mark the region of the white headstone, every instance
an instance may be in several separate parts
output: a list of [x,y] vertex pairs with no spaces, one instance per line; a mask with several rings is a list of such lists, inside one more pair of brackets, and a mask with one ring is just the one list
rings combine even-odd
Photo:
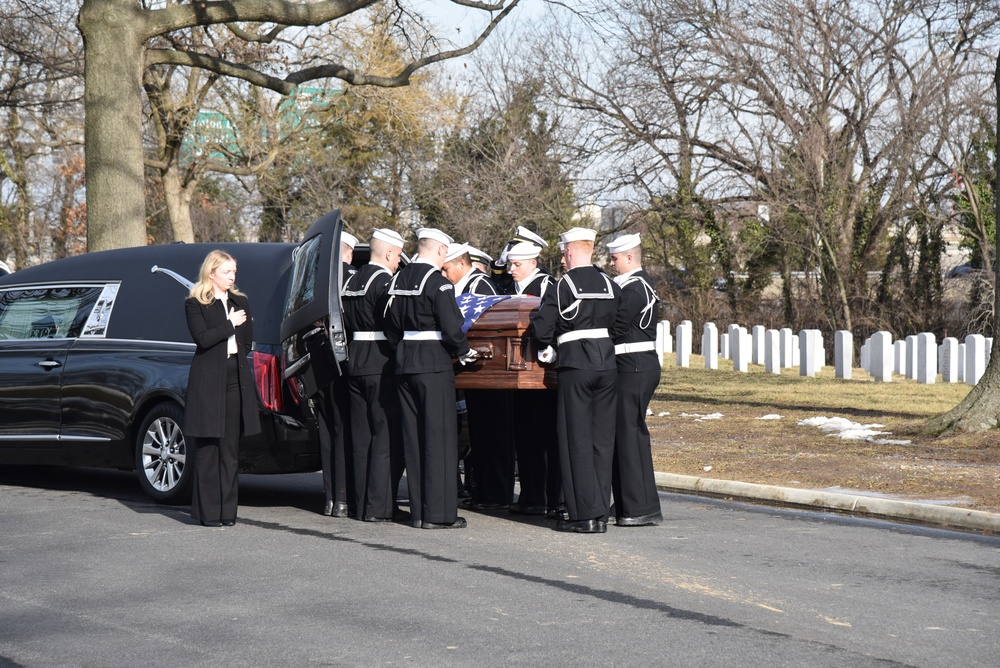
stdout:
[[794,337],[791,328],[784,328],[779,331],[780,361],[781,368],[791,368],[794,363],[794,352],[793,343]]
[[655,349],[658,355],[662,367],[664,363],[664,355],[670,354],[670,347],[669,321],[663,320],[657,323],[656,328],[656,332]]
[[754,364],[763,365],[765,361],[765,328],[759,324],[752,327],[752,347],[751,362]]
[[764,358],[765,370],[769,373],[776,374],[780,374],[781,369],[780,358],[780,333],[778,330],[770,329],[765,331]]
[[911,379],[916,378],[917,352],[917,335],[910,335],[906,337],[905,372],[906,378]]
[[906,371],[906,358],[907,342],[904,340],[898,340],[893,344],[894,350],[894,359],[893,370],[896,375],[905,375]]
[[859,353],[860,361],[860,368],[867,372],[870,368],[870,337],[862,345]]
[[840,330],[835,333],[834,348],[834,360],[835,374],[837,378],[847,379],[851,379],[852,375],[853,357],[853,337],[849,331],[844,330]]
[[751,347],[749,343],[750,338],[744,327],[737,325],[731,325],[729,333],[730,341],[730,351],[733,362],[734,370],[745,373],[748,372],[748,368],[750,357]]
[[663,354],[668,355],[673,354],[673,337],[671,333],[671,324],[669,320],[661,320],[659,324],[663,326],[663,332],[664,336],[663,345]]
[[966,348],[965,361],[965,383],[969,385],[974,386],[978,383],[985,370],[986,353],[985,348],[986,338],[979,334],[971,334],[966,337],[965,344]]
[[716,324],[710,322],[705,324],[703,328],[702,345],[702,354],[704,357],[706,369],[718,369],[718,363],[719,355],[718,346],[719,338]]
[[959,343],[957,361],[957,366],[958,382],[965,382],[966,351],[966,347],[965,343]]
[[889,332],[881,331],[874,334],[871,338],[871,373],[875,382],[891,382],[892,378],[893,358],[892,336]]
[[953,337],[946,337],[939,348],[940,362],[940,372],[942,376],[942,381],[946,383],[954,383],[959,382],[958,365],[958,350],[959,344],[957,338]]
[[726,359],[730,359],[729,338],[729,333],[725,332],[720,334],[719,343],[719,354],[721,358]]
[[817,340],[813,333],[814,330],[801,330],[798,335],[799,343],[799,362],[800,376],[814,377],[816,373],[817,362],[817,358],[820,353],[817,344]]
[[937,348],[936,339],[934,334],[925,332],[917,335],[917,367],[916,376],[919,384],[931,384],[935,383],[937,374]]
[[691,335],[692,337],[691,325],[689,321],[684,321],[675,329],[676,339],[676,366],[686,368],[690,366],[690,361]]

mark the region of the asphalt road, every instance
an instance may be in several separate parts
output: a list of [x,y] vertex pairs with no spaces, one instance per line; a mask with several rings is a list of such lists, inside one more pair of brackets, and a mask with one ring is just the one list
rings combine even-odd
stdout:
[[555,533],[547,520],[524,521],[509,515],[463,512],[470,525],[466,530],[433,531],[321,517],[322,489],[319,474],[269,477],[241,476],[240,522],[234,528],[210,529],[191,524],[186,508],[159,507],[143,498],[131,474],[110,471],[0,467],[0,666],[476,666],[538,665],[551,666],[996,666],[1000,652],[1000,538],[814,512],[786,510],[680,495],[661,495],[665,524],[654,528],[611,528],[600,536]]

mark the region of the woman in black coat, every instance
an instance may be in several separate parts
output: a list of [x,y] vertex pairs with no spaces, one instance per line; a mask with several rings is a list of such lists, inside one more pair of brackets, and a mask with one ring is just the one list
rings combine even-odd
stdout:
[[260,432],[257,397],[253,377],[246,358],[252,347],[252,324],[247,296],[235,288],[236,261],[226,253],[216,250],[208,254],[200,268],[200,281],[193,286],[185,304],[187,323],[196,347],[190,371],[187,389],[184,428],[186,435],[194,438],[194,488],[192,496],[192,517],[204,526],[231,526],[235,524],[238,500],[237,477],[239,439],[241,434],[254,434]]

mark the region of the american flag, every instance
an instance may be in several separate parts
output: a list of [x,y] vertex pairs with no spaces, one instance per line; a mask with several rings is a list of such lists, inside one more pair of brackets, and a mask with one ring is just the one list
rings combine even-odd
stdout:
[[468,293],[456,296],[456,302],[464,317],[464,322],[462,328],[463,333],[467,333],[474,322],[489,308],[500,301],[508,299],[511,295],[478,295]]

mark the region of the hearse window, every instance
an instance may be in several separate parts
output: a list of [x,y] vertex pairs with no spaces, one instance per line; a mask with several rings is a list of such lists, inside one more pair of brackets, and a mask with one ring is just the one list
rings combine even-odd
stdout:
[[296,311],[314,299],[320,254],[320,246],[321,236],[317,236],[298,247],[293,254],[293,271],[285,313],[285,317]]
[[6,339],[73,338],[79,336],[104,286],[65,286],[13,289],[0,291],[0,340]]

